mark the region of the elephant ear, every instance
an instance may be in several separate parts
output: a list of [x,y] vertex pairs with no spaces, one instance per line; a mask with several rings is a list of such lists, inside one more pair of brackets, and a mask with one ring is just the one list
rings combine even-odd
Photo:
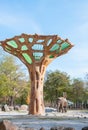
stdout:
[[63,98],[64,97],[59,97],[59,100],[62,100]]
[[67,102],[67,100],[68,99],[64,98],[64,101]]

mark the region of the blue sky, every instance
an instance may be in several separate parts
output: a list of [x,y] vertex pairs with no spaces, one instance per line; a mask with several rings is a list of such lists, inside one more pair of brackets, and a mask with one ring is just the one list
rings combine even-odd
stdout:
[[84,78],[86,73],[88,72],[88,22],[88,0],[0,0],[0,41],[5,39],[14,37],[15,35],[19,35],[23,33],[32,34],[36,34],[34,33],[46,35],[51,34],[56,34],[60,36],[60,37],[64,39],[68,38],[74,45],[74,46],[67,54],[57,58],[48,66],[47,70],[55,70],[57,69],[63,72],[67,72],[72,78]]

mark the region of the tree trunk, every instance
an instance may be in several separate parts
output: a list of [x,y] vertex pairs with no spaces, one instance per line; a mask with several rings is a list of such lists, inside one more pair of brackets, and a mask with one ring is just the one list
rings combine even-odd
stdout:
[[32,66],[31,70],[28,72],[30,72],[31,86],[31,92],[30,99],[29,110],[29,114],[36,115],[44,115],[45,112],[44,107],[43,92],[43,83],[44,79],[45,67],[43,67],[43,70],[41,66],[33,66],[35,67]]
[[14,96],[10,96],[9,99],[9,106],[14,106]]

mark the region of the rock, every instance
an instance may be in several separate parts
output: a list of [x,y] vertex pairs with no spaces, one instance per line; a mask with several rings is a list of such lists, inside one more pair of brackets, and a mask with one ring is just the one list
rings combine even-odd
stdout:
[[61,126],[57,129],[59,130],[63,130],[64,128],[65,127]]
[[20,110],[23,111],[27,111],[28,109],[28,105],[24,105],[26,104],[22,105],[21,104]]
[[40,130],[45,130],[45,128],[41,127]]
[[20,109],[20,108],[17,104],[15,107],[14,105],[14,110],[15,110],[19,111]]
[[75,130],[75,129],[71,127],[67,127],[62,130]]
[[74,128],[70,127],[65,127],[62,126],[58,127],[53,127],[49,129],[51,130],[76,130]]
[[34,130],[34,128],[24,128],[18,127],[11,122],[12,121],[6,120],[4,120],[0,122],[0,130]]
[[50,130],[63,130],[65,128],[62,126],[60,127],[51,127]]
[[57,130],[57,127],[51,127],[50,130]]
[[19,130],[19,128],[11,122],[7,120],[4,120],[0,122],[0,130]]
[[14,107],[13,106],[9,106],[9,110],[12,111],[14,110]]
[[23,130],[34,130],[34,128],[26,128]]
[[2,106],[2,111],[8,112],[9,110],[10,112],[8,105],[6,104]]
[[88,126],[84,127],[83,126],[82,130],[88,130]]

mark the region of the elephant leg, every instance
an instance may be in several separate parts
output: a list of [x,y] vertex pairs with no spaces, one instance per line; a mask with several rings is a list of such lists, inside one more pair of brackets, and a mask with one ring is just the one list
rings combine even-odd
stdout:
[[59,112],[61,112],[62,108],[61,110],[61,105],[59,108]]
[[59,112],[59,105],[57,105],[57,112]]
[[68,107],[64,106],[64,112],[67,112],[67,108]]
[[62,114],[64,111],[64,107],[62,107]]
[[60,103],[59,110],[60,113],[62,109],[62,108]]
[[67,112],[67,107],[65,107],[65,112]]
[[62,104],[58,103],[57,108],[57,112],[60,112],[61,110],[61,105]]
[[63,109],[63,105],[61,103],[60,108],[60,112],[64,113],[62,112],[65,110]]

